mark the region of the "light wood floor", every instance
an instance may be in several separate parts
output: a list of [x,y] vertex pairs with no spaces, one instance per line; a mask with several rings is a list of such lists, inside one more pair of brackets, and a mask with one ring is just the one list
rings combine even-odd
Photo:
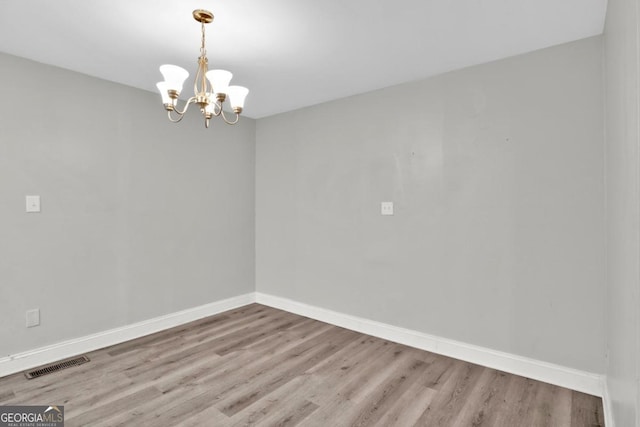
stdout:
[[90,363],[31,380],[20,374],[0,378],[0,404],[65,405],[66,426],[321,426],[507,426],[604,426],[602,404],[599,398],[404,346],[264,306],[253,304],[186,325],[88,354]]

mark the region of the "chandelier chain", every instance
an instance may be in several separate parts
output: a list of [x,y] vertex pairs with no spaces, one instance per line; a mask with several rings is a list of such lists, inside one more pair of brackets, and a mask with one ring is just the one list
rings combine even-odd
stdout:
[[205,24],[203,21],[201,24],[201,35],[202,33],[201,40],[201,54],[202,56],[206,56],[205,39]]

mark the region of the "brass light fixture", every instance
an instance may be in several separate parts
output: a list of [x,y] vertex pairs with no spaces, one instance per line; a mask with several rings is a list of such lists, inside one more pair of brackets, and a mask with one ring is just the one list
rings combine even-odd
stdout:
[[[166,64],[159,67],[165,81],[156,84],[162,96],[162,101],[171,122],[180,122],[191,104],[198,104],[205,119],[205,127],[209,127],[211,117],[221,117],[228,124],[236,124],[243,109],[245,99],[249,91],[246,87],[236,86],[228,86],[232,77],[232,72],[224,70],[208,70],[208,62],[205,45],[205,24],[213,22],[214,16],[210,11],[198,9],[193,11],[193,16],[195,20],[201,23],[201,31],[202,35],[200,53],[197,72],[194,84],[194,96],[188,99],[182,111],[176,105],[184,82],[189,75],[187,71],[179,66]],[[235,114],[235,118],[230,120],[225,115],[223,105],[228,97],[231,109]]]

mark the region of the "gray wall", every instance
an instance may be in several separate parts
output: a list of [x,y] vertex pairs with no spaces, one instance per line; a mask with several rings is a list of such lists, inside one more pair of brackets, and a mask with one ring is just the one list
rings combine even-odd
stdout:
[[[259,291],[374,320],[592,372],[604,373],[604,307],[605,291],[603,143],[602,45],[598,37],[472,68],[259,120],[257,124],[256,163],[256,286]],[[395,216],[380,216],[380,201],[395,201]]]
[[[213,129],[205,130],[196,108],[178,125],[168,123],[158,95],[2,54],[0,54],[0,78],[5,102],[0,104],[0,326],[0,355],[3,356],[254,291],[254,196],[255,122],[248,118],[233,128],[216,122]],[[42,213],[26,215],[24,195],[39,194],[42,198]],[[42,326],[25,329],[25,310],[40,307]]]
[[640,202],[639,121],[638,103],[640,99],[638,84],[639,75],[638,63],[640,46],[638,42],[638,0],[609,0],[605,32],[606,144],[606,181],[608,289],[607,310],[607,343],[608,353],[607,382],[617,426],[640,426],[640,377],[640,248],[640,217],[639,206]]
[[[594,38],[264,119],[205,130],[195,110],[178,126],[168,123],[156,95],[0,53],[0,74],[8,101],[0,110],[0,355],[12,354],[256,290],[367,318],[593,372],[605,372],[605,242],[601,38]],[[638,338],[637,191],[637,124],[631,47],[619,48],[620,37],[631,37],[622,0],[611,2],[607,32],[608,145],[607,162],[609,273],[609,384],[621,421],[634,416]],[[25,329],[24,310],[37,307],[42,309],[42,327]],[[40,194],[43,213],[24,213],[24,195]],[[396,215],[380,217],[380,201],[395,201]]]

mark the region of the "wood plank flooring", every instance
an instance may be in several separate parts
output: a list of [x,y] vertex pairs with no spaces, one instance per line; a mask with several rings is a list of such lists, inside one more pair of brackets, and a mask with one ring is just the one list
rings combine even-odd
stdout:
[[28,381],[20,373],[0,379],[0,404],[65,405],[66,426],[313,426],[328,427],[351,426],[503,426],[507,427],[546,426],[603,426],[603,412],[600,398],[404,346],[257,304],[253,304],[175,328],[88,354],[90,363]]

